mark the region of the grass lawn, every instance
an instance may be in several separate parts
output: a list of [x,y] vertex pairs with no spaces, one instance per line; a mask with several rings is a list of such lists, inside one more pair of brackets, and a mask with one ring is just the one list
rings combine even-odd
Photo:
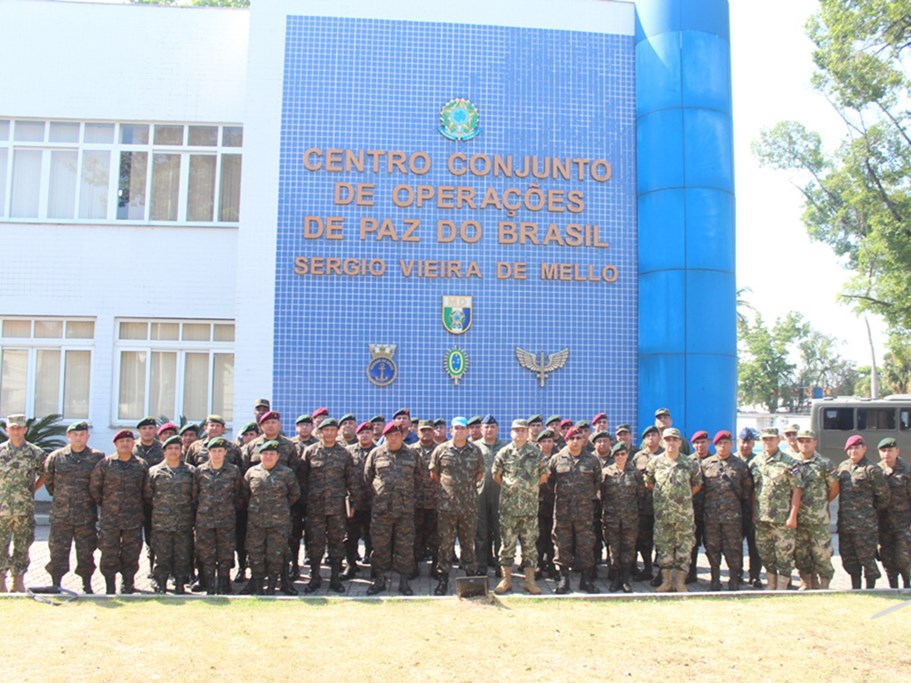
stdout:
[[0,621],[4,626],[0,649],[2,681],[202,681],[218,679],[234,683],[267,681],[469,681],[473,683],[569,680],[585,683],[595,680],[814,680],[823,681],[907,679],[911,670],[911,605],[871,621],[872,616],[907,599],[908,595],[826,595],[712,599],[609,601],[506,599],[493,604],[454,600],[362,601],[178,600],[82,601],[55,607],[24,599],[0,599]]

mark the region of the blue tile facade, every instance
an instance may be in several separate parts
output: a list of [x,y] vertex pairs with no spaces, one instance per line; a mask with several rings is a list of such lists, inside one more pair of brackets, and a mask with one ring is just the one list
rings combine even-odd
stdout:
[[[636,103],[633,37],[581,32],[364,19],[290,16],[286,28],[276,269],[273,396],[276,408],[292,416],[325,404],[334,416],[351,411],[361,419],[407,406],[422,419],[493,412],[502,423],[535,413],[556,413],[582,420],[606,410],[612,424],[637,421],[637,350]],[[474,188],[477,205],[492,187],[501,198],[510,187],[524,193],[534,184],[545,192],[582,192],[585,209],[579,213],[520,208],[513,217],[497,207],[451,209],[429,201],[422,206],[398,207],[391,201],[397,186]],[[527,156],[610,161],[612,176],[608,182],[595,182],[590,173],[570,180],[451,174],[446,165],[453,154],[511,157],[518,168]],[[431,169],[423,174],[387,172],[385,157],[375,174],[367,155],[365,172],[309,170],[303,165],[306,149],[330,150],[376,150],[426,154]],[[501,222],[537,222],[542,240],[551,222],[563,230],[570,224],[597,225],[602,247],[500,244],[497,228]],[[480,112],[480,133],[469,141],[451,141],[438,132],[441,107],[453,98],[467,98]],[[314,258],[381,259],[384,275],[300,275],[294,269],[299,256],[312,268]],[[543,385],[516,361],[516,346],[537,354],[569,349],[568,360]],[[458,261],[463,275],[474,262],[482,278],[426,278],[403,275],[402,265],[413,261]],[[472,326],[460,336],[446,332],[441,319],[443,296],[473,296]],[[369,344],[395,344],[396,380],[386,387],[368,381]],[[482,235],[474,243],[437,241],[439,221],[477,221]],[[606,265],[616,266],[616,282],[542,280],[541,264],[563,264],[570,277],[600,275]],[[373,206],[335,203],[336,182],[373,184]],[[307,217],[341,216],[340,240],[306,238]],[[466,353],[470,367],[457,386],[444,371],[444,355],[456,345]],[[399,239],[360,238],[361,220],[389,219]],[[526,263],[526,280],[497,279],[497,262]],[[421,221],[410,241],[403,241],[407,220]],[[347,262],[355,272],[361,262]]]

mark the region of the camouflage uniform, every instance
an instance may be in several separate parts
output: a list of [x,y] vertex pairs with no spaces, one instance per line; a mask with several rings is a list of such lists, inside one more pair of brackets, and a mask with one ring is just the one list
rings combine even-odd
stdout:
[[51,453],[45,463],[45,486],[53,498],[50,515],[50,528],[48,542],[50,561],[46,567],[49,574],[56,579],[68,573],[71,546],[75,540],[77,560],[76,574],[85,580],[90,579],[95,570],[94,553],[97,546],[97,509],[89,490],[90,476],[97,463],[104,458],[104,453],[87,447],[80,453],[73,452],[72,447],[68,445]]
[[822,578],[831,580],[834,575],[834,568],[831,561],[833,550],[831,541],[828,493],[829,485],[836,481],[836,469],[829,460],[816,453],[808,461],[800,455],[795,458],[799,465],[804,482],[803,491],[798,517],[795,545],[795,563],[799,574],[815,574]]
[[432,452],[438,446],[435,442],[427,446],[418,443],[411,447],[418,453],[420,461],[419,477],[416,494],[415,517],[415,541],[414,552],[416,562],[426,559],[428,555],[435,561],[439,544],[437,512],[438,484],[431,478],[429,469]]
[[388,443],[374,448],[367,458],[364,468],[364,482],[373,490],[372,503],[371,531],[373,552],[371,562],[372,569],[378,576],[392,569],[404,575],[410,575],[414,566],[415,492],[421,468],[419,455],[410,447],[404,445],[396,452],[389,451]]
[[[641,555],[644,565],[643,572],[650,575],[654,545],[654,514],[653,493],[646,488],[643,496],[639,501],[639,527],[637,537],[637,553]],[[646,449],[642,449],[628,459],[637,470],[637,475],[644,484],[647,466],[651,459],[663,453],[663,448],[659,448],[657,452],[653,454]]]
[[[554,484],[549,480],[538,486],[538,538],[536,544],[536,550],[538,558],[538,568],[542,570],[553,569],[554,557],[555,552],[552,535],[554,511]],[[550,459],[542,455],[541,460],[546,469]]]
[[[355,510],[354,516],[346,521],[346,526],[344,542],[346,556],[349,567],[356,567],[359,551],[359,541],[363,538],[365,546],[365,558],[369,558],[372,552],[371,529],[372,488],[368,486],[359,486],[357,494],[350,500]],[[351,455],[357,480],[361,483],[364,479],[364,469],[368,455],[376,446],[365,449],[358,444],[346,447]]]
[[627,460],[624,468],[620,469],[616,462],[602,463],[601,505],[602,511],[601,525],[604,537],[608,545],[612,568],[616,576],[624,576],[635,561],[637,540],[639,529],[639,505],[646,492],[642,478],[638,476],[637,469],[631,461]]
[[590,454],[583,453],[574,457],[567,446],[552,456],[548,466],[555,493],[554,508],[553,540],[556,550],[555,564],[566,573],[573,567],[584,572],[594,569],[594,534],[591,501],[601,485],[602,474],[598,459]]
[[[187,464],[198,467],[209,461],[208,444],[211,439],[207,437],[193,442],[188,449],[185,457]],[[226,439],[227,443],[224,461],[226,464],[230,464],[240,467],[242,463],[242,456],[240,447]]]
[[477,485],[478,493],[478,520],[476,532],[475,553],[480,570],[490,566],[497,566],[497,559],[500,549],[499,508],[499,500],[500,488],[492,478],[492,467],[495,455],[509,443],[499,438],[492,444],[488,444],[482,439],[475,443],[479,448],[483,456],[485,464],[485,476]]
[[[162,444],[156,437],[149,446],[142,444],[141,440],[136,440],[132,451],[133,456],[140,459],[146,464],[147,468],[151,468],[164,460],[164,456]],[[143,534],[150,568],[154,567],[154,550],[152,544],[152,512],[151,505],[145,501],[143,503]]]
[[911,466],[898,457],[894,468],[889,468],[884,461],[879,463],[890,490],[890,500],[888,508],[879,510],[879,539],[882,562],[893,587],[897,587],[897,575],[902,576],[907,589],[909,581],[909,569],[911,569]]
[[297,478],[291,469],[279,463],[270,470],[257,463],[245,472],[243,482],[243,493],[248,507],[248,520],[246,544],[253,580],[261,581],[267,575],[273,579],[281,575],[285,566],[290,530],[290,507],[300,498],[301,493]]
[[340,442],[336,442],[330,449],[319,443],[307,447],[304,451],[300,466],[300,479],[302,491],[306,497],[307,517],[306,522],[307,552],[312,566],[318,571],[328,544],[328,556],[330,566],[339,566],[345,555],[344,543],[346,518],[345,501],[348,494],[354,499],[358,497],[361,484],[351,455]]
[[692,489],[701,485],[702,479],[699,467],[692,459],[681,452],[674,462],[664,455],[652,458],[647,465],[645,476],[646,483],[652,486],[655,519],[654,536],[658,565],[663,570],[687,571],[691,560],[691,552],[695,537],[695,523],[692,501]]
[[220,468],[216,470],[208,460],[196,468],[193,480],[193,497],[196,502],[195,537],[195,545],[197,557],[207,572],[218,570],[222,572],[230,570],[233,565],[236,540],[235,532],[236,518],[235,512],[243,505],[243,478],[238,467],[227,462]]
[[35,485],[43,473],[45,453],[39,448],[25,440],[17,449],[9,440],[0,445],[0,544],[2,551],[0,558],[0,573],[10,572],[14,575],[24,575],[29,565],[29,549],[34,540],[35,532],[35,503],[34,499]]
[[755,496],[755,530],[756,546],[763,565],[769,574],[788,575],[794,570],[796,531],[786,526],[791,507],[793,489],[802,489],[804,485],[801,469],[797,461],[778,450],[772,455],[761,454],[752,459],[750,469],[754,484]]
[[[299,575],[299,550],[304,540],[304,528],[307,511],[306,506],[306,498],[303,494],[298,502],[293,505],[291,511],[291,531],[289,541],[289,547],[291,551],[295,575]],[[297,449],[299,462],[305,448],[320,441],[311,434],[306,440],[302,440],[298,434],[290,439]]]
[[[758,585],[759,577],[761,570],[761,561],[756,543],[754,512],[754,500],[751,499],[742,505],[742,540],[746,540],[748,549],[749,561],[749,579]],[[744,459],[738,453],[734,453],[732,457],[737,457],[746,465],[750,475],[752,488],[755,492],[755,483],[752,472],[751,467],[757,456],[753,454]]]
[[460,448],[450,440],[436,447],[431,456],[430,470],[437,473],[440,479],[440,487],[438,491],[438,524],[439,532],[438,571],[448,576],[456,536],[459,540],[461,561],[467,574],[473,574],[478,570],[474,544],[478,519],[478,499],[477,476],[485,472],[484,457],[477,445],[470,441]]
[[710,565],[713,581],[719,580],[720,564],[723,555],[728,567],[730,578],[738,583],[742,580],[743,564],[742,516],[744,508],[751,505],[753,490],[753,481],[745,462],[733,454],[724,460],[715,454],[702,460],[700,466],[703,480],[704,534],[706,555]]
[[179,583],[189,577],[193,563],[193,528],[194,516],[193,481],[195,468],[182,462],[172,468],[164,461],[150,468],[144,486],[144,498],[152,507],[152,540],[155,559],[154,576],[162,588],[170,575]]
[[521,543],[523,566],[535,568],[537,561],[537,552],[535,544],[538,532],[537,522],[539,481],[547,472],[547,465],[541,460],[539,447],[527,442],[521,448],[511,443],[496,453],[491,472],[503,478],[500,488],[499,513],[500,543],[499,566],[511,571],[515,558],[517,540]]
[[868,581],[874,581],[881,576],[875,558],[878,539],[878,510],[887,509],[890,499],[890,491],[882,469],[863,457],[856,466],[850,458],[841,463],[836,471],[840,488],[838,519],[839,548],[844,568],[855,581],[859,579],[862,568]]
[[144,502],[143,493],[148,473],[146,462],[134,455],[128,460],[122,462],[115,453],[107,456],[98,462],[90,478],[90,491],[93,499],[100,508],[100,522],[99,545],[101,551],[100,570],[106,580],[111,581],[116,573],[121,573],[125,583],[130,584],[139,568],[139,556],[142,549],[142,536],[144,517]]

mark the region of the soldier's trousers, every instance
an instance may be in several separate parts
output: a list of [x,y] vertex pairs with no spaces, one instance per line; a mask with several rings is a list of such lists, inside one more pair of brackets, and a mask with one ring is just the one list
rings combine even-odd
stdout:
[[478,566],[475,551],[475,541],[477,529],[478,515],[477,509],[473,506],[466,510],[438,510],[438,525],[440,542],[438,556],[438,570],[447,575],[451,568],[451,559],[455,541],[457,538],[460,546],[460,558],[466,573],[470,575],[475,573]]
[[94,553],[98,543],[98,536],[95,522],[77,525],[64,522],[52,522],[49,531],[48,544],[50,560],[46,567],[47,572],[52,576],[62,576],[69,571],[71,546],[75,542],[77,561],[75,573],[82,578],[91,578],[96,568]]
[[901,525],[897,528],[891,527],[887,528],[885,524],[881,523],[879,537],[881,559],[884,567],[888,573],[895,574],[908,571],[911,566],[911,529],[908,524]]
[[489,483],[484,488],[483,492],[478,499],[478,516],[476,533],[475,554],[479,567],[495,566],[500,548],[499,511],[499,486]]
[[834,568],[831,561],[833,551],[829,526],[825,524],[799,524],[796,531],[795,546],[795,564],[799,574],[817,574],[821,578],[832,579],[834,575]]
[[609,557],[611,564],[615,569],[631,567],[635,560],[639,527],[638,515],[625,518],[602,519],[602,532],[609,549]]
[[690,561],[691,566],[695,567],[698,559],[698,553],[700,545],[705,546],[705,525],[704,512],[694,513],[695,530],[694,537],[694,544],[691,553]]
[[420,561],[428,555],[436,555],[439,545],[438,522],[437,512],[435,509],[419,508],[415,508],[415,534],[414,555],[416,561]]
[[286,566],[285,561],[288,549],[288,538],[290,534],[290,524],[267,527],[263,527],[248,521],[246,543],[246,549],[251,570],[251,574],[254,579],[261,579],[266,576],[279,577]]
[[0,572],[10,571],[14,575],[24,574],[29,566],[29,549],[35,538],[35,522],[34,515],[0,516],[0,546],[2,546],[2,556],[0,556]]
[[370,529],[372,541],[372,549],[371,568],[376,575],[393,569],[401,574],[411,574],[414,564],[414,543],[415,533],[413,509],[399,514],[378,514],[374,512],[371,520]]
[[303,536],[305,512],[305,507],[303,503],[298,502],[290,507],[291,529],[288,543],[290,552],[291,560],[295,565],[299,563],[299,557]]
[[353,517],[345,520],[345,536],[344,540],[345,556],[350,563],[356,562],[359,552],[359,541],[363,538],[365,545],[365,559],[370,558],[372,549],[371,530],[371,518],[372,514],[370,509],[364,510],[356,509],[355,513]]
[[796,535],[795,530],[789,529],[783,524],[759,521],[755,525],[755,531],[756,545],[760,558],[768,573],[788,575],[793,571],[795,559],[795,543]]
[[[746,540],[748,549],[749,563],[749,573],[750,579],[758,579],[761,569],[761,561],[756,542],[755,531],[755,526],[752,520],[752,509],[748,508],[742,514],[742,538]],[[741,542],[741,555],[742,553],[742,540]]]
[[608,559],[610,564],[610,550],[609,546],[606,542],[602,526],[602,504],[601,500],[597,499],[593,501],[593,531],[595,538],[594,550],[593,551],[596,563],[600,563],[603,555],[603,550],[606,544],[608,547]]
[[236,511],[235,543],[239,569],[243,570],[246,563],[247,554],[246,547],[246,540],[248,521],[248,513],[246,509]]
[[193,563],[193,535],[192,528],[182,530],[168,531],[153,528],[152,547],[155,558],[155,573],[163,576],[188,577],[192,571]]
[[641,556],[646,565],[650,565],[654,546],[654,514],[645,514],[640,512],[639,517],[639,524],[636,549]]
[[231,569],[234,564],[234,555],[236,547],[236,529],[233,525],[216,528],[196,528],[195,550],[197,558],[204,568],[208,570],[219,569],[223,571]]
[[688,570],[691,559],[691,551],[694,543],[695,535],[694,521],[689,519],[685,522],[660,519],[656,518],[654,529],[654,542],[656,550],[658,566],[662,569]]
[[521,543],[523,567],[535,567],[537,563],[537,552],[536,545],[538,534],[537,514],[522,516],[501,516],[499,523],[500,529],[500,540],[499,563],[500,567],[507,567],[511,570],[515,560],[517,541]]
[[309,514],[306,520],[307,550],[309,561],[318,566],[321,562],[328,546],[328,556],[329,564],[341,563],[345,556],[344,542],[346,518],[343,514],[331,515],[320,514],[320,515]]
[[851,575],[860,575],[862,568],[867,579],[875,579],[881,576],[875,557],[877,547],[878,535],[871,530],[862,530],[847,532],[839,530],[839,549],[844,569]]
[[540,567],[547,563],[553,563],[554,559],[554,548],[552,532],[553,526],[553,516],[538,514],[538,535],[536,543],[536,550]]
[[704,520],[703,526],[704,544],[706,555],[711,568],[719,568],[723,556],[728,568],[730,577],[741,579],[743,574],[743,556],[742,523],[738,518],[733,521],[721,520]]
[[134,577],[139,568],[139,558],[143,545],[143,526],[125,528],[106,525],[102,523],[99,535],[99,547],[101,551],[100,568],[102,574],[107,578],[119,572],[125,577]]
[[594,565],[594,530],[591,517],[586,513],[577,519],[562,519],[555,514],[552,536],[555,548],[555,564],[565,571],[573,567],[581,571],[592,569]]

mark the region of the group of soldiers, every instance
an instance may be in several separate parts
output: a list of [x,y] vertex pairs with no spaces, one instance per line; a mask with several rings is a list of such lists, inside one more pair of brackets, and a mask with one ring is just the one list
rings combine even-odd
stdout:
[[[749,584],[761,589],[760,566],[765,565],[768,589],[786,590],[796,565],[802,590],[828,587],[833,574],[828,504],[839,496],[838,532],[842,561],[854,588],[875,587],[880,557],[891,587],[908,586],[911,561],[911,468],[902,460],[894,438],[878,442],[879,462],[867,460],[864,440],[855,434],[846,442],[847,459],[836,468],[816,452],[816,435],[793,425],[783,431],[743,429],[735,443],[732,433],[696,431],[687,441],[673,426],[669,410],[661,408],[634,446],[629,424],[610,431],[604,412],[587,422],[537,415],[511,422],[510,440],[501,439],[495,416],[413,421],[408,409],[359,423],[351,413],[335,420],[324,407],[296,419],[294,437],[285,436],[280,415],[262,398],[253,407],[256,419],[243,427],[234,441],[225,437],[225,420],[210,414],[201,429],[146,419],[115,434],[110,456],[88,446],[88,423],[76,421],[67,428],[68,445],[47,455],[25,440],[25,415],[7,418],[8,441],[0,445],[0,590],[22,590],[35,529],[34,494],[43,484],[51,495],[48,574],[56,587],[69,570],[73,542],[84,592],[91,593],[97,547],[107,594],[116,592],[116,574],[121,574],[121,593],[132,593],[145,540],[155,592],[196,590],[214,594],[233,593],[231,571],[246,593],[297,595],[302,540],[310,573],[303,590],[312,594],[322,587],[321,566],[329,564],[329,591],[345,592],[344,583],[370,564],[370,596],[386,591],[389,572],[399,574],[398,592],[409,596],[422,564],[430,559],[435,595],[446,595],[456,562],[466,575],[485,576],[495,568],[497,595],[511,591],[518,546],[526,593],[541,594],[537,581],[545,574],[556,580],[554,592],[569,593],[571,571],[579,572],[579,591],[597,593],[598,565],[607,562],[609,591],[633,592],[632,581],[651,581],[659,592],[684,592],[695,579],[698,548],[703,544],[710,568],[710,590],[721,591],[721,560],[727,562],[729,591],[743,585],[743,541],[749,549]],[[755,440],[761,439],[762,453],[754,454]]]

